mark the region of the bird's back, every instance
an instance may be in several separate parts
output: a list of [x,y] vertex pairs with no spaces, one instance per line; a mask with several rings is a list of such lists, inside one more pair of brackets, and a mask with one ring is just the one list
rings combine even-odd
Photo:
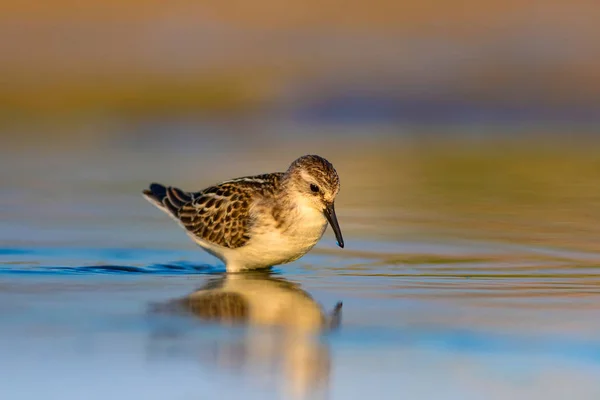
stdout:
[[279,189],[283,173],[271,173],[229,180],[197,192],[187,192],[178,188],[154,183],[143,193],[146,198],[177,221],[196,239],[227,248],[234,249],[245,245],[250,238],[250,207],[257,198],[266,198],[273,197]]

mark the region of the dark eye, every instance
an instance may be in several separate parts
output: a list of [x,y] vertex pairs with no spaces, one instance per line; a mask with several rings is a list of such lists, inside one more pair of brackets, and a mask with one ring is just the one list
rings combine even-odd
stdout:
[[318,193],[320,189],[319,188],[318,186],[314,184],[310,184],[310,188],[313,193]]

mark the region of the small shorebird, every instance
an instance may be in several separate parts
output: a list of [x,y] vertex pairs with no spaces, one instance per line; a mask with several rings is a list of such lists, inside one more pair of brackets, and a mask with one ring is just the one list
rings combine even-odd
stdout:
[[295,160],[287,171],[246,177],[226,181],[197,192],[187,192],[174,187],[168,187],[155,183],[142,193],[149,201],[172,217],[184,228],[192,239],[205,250],[223,261],[228,272],[265,268],[294,261],[306,254],[321,238],[329,222],[333,228],[339,247],[345,247],[334,208],[334,201],[340,187],[339,178],[332,164],[320,156],[306,155]]

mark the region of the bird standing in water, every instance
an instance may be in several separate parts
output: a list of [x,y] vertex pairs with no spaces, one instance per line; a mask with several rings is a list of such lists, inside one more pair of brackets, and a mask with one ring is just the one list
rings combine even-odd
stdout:
[[295,160],[286,171],[233,179],[197,192],[187,192],[174,187],[168,187],[155,183],[142,193],[149,201],[172,217],[184,228],[192,239],[205,250],[223,261],[228,272],[259,269],[292,262],[307,253],[320,240],[329,222],[332,227],[339,246],[345,247],[335,212],[334,202],[340,188],[339,177],[332,164],[320,156],[306,155]]

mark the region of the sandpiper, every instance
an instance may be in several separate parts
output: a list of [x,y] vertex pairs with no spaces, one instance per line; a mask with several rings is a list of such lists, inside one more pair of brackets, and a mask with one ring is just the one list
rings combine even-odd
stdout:
[[286,171],[245,177],[226,181],[197,192],[187,192],[177,188],[154,183],[142,193],[149,201],[175,219],[198,245],[224,262],[228,272],[259,269],[292,262],[307,253],[321,238],[329,222],[333,229],[339,246],[343,248],[344,243],[335,212],[334,201],[340,187],[338,175],[332,164],[320,156],[306,155],[295,160]]

